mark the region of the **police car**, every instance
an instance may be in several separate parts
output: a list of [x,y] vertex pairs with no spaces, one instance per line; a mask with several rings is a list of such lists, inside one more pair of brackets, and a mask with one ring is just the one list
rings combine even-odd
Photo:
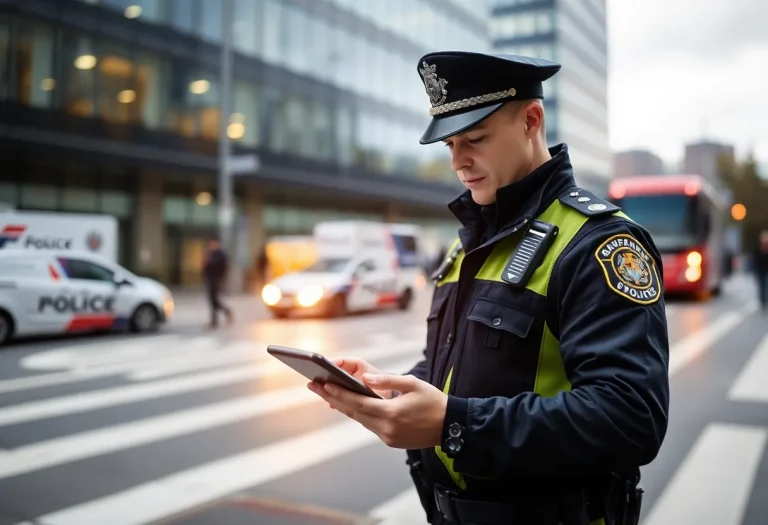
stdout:
[[0,251],[0,345],[15,336],[23,336],[95,331],[126,330],[137,332],[153,331],[172,316],[174,307],[173,296],[164,285],[151,279],[139,277],[120,266],[92,253],[69,250],[58,252],[19,251]]
[[[273,315],[279,319],[293,313],[339,317],[351,312],[395,307],[404,310],[409,307],[418,290],[424,287],[425,281],[415,256],[403,247],[417,246],[415,240],[407,242],[395,240],[395,233],[390,225],[363,221],[330,221],[317,224],[314,233],[314,241],[317,257],[316,262],[304,270],[285,274],[267,284],[262,291],[262,299]],[[400,230],[396,234],[401,237],[408,233]]]

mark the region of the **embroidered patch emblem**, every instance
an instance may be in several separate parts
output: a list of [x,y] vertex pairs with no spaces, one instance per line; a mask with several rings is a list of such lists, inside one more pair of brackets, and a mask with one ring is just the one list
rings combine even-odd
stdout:
[[602,266],[608,286],[618,294],[640,304],[653,304],[658,300],[661,293],[659,283],[658,273],[653,259],[639,242],[631,236],[626,234],[620,234],[610,238],[600,245],[594,255]]

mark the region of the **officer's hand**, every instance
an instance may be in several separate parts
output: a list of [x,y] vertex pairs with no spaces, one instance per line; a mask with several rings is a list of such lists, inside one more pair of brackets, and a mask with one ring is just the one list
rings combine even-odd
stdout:
[[[372,365],[362,359],[356,358],[335,358],[330,360],[337,366],[341,368],[357,379],[362,381],[363,374],[381,374],[382,372]],[[379,395],[385,398],[392,398],[392,390],[386,390],[374,389]]]
[[447,404],[447,396],[433,386],[411,375],[363,374],[362,381],[375,391],[392,390],[398,391],[402,394],[393,399],[374,399],[328,383],[324,387],[310,382],[309,388],[329,403],[331,407],[354,419],[373,432],[387,445],[394,448],[409,449],[429,448],[441,444],[442,430]]

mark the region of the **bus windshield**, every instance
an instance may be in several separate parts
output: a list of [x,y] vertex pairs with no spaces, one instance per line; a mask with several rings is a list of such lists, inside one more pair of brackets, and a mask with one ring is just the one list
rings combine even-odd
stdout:
[[660,251],[672,251],[685,249],[694,245],[697,241],[695,213],[693,199],[684,195],[642,195],[638,196],[626,196],[618,201],[617,203],[630,218],[648,230]]

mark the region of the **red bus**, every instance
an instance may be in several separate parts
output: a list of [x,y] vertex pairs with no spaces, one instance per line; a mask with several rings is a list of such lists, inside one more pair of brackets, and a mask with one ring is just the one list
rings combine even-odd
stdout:
[[693,293],[699,295],[718,294],[726,273],[725,232],[728,200],[700,175],[651,175],[621,178],[613,180],[609,188],[609,199],[616,204],[633,220],[648,230],[662,256],[665,292]]

